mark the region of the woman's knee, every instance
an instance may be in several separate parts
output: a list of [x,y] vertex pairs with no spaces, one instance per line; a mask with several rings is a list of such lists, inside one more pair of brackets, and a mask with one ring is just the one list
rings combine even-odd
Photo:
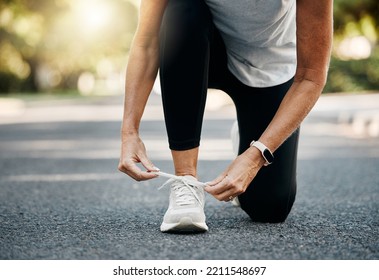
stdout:
[[295,198],[295,194],[288,195],[284,195],[277,197],[270,197],[270,199],[263,199],[258,202],[257,201],[241,200],[241,208],[248,214],[252,221],[256,222],[267,223],[280,223],[284,222],[287,218],[292,208]]
[[286,218],[288,217],[289,211],[285,211],[279,210],[281,211],[276,211],[264,212],[264,213],[257,211],[246,209],[245,211],[253,222],[264,223],[281,223],[285,222]]
[[209,9],[203,0],[173,0],[169,2],[164,19],[163,26],[163,30],[165,35],[165,39],[173,43],[180,41],[186,41],[191,42],[196,41],[196,37],[201,38],[208,34],[212,25],[212,22]]
[[209,10],[203,0],[171,0],[165,14],[162,29],[160,41],[160,75],[162,88],[162,92],[165,96],[169,92],[175,94],[185,85],[190,87],[187,91],[201,91],[202,96],[206,84],[209,55],[210,37],[212,33],[212,28],[210,15],[208,15]]

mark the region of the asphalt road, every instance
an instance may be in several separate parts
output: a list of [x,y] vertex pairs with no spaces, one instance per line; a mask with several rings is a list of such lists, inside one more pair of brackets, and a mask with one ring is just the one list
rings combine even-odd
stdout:
[[[244,212],[228,203],[218,202],[208,195],[206,199],[206,210],[209,232],[202,234],[163,234],[158,230],[168,203],[168,189],[156,190],[165,180],[159,179],[138,183],[117,171],[119,148],[119,135],[122,99],[118,97],[70,100],[34,100],[30,101],[8,100],[0,124],[0,259],[246,259],[379,259],[378,229],[379,173],[379,138],[370,136],[354,128],[349,121],[341,122],[341,111],[335,110],[331,104],[340,104],[338,98],[320,101],[320,106],[303,124],[299,150],[298,193],[293,209],[286,222],[281,224],[252,223]],[[204,124],[198,176],[204,181],[212,180],[228,165],[233,156],[230,140],[230,129],[234,120],[234,109],[227,104],[219,108],[208,107]],[[142,123],[141,132],[151,159],[162,171],[173,172],[158,98],[151,99]],[[349,107],[348,112],[359,112],[359,108]]]

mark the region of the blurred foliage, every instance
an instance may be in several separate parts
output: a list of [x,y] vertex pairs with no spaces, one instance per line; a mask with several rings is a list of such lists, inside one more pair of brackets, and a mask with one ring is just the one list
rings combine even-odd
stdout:
[[343,36],[363,35],[367,37],[371,40],[376,40],[379,34],[379,1],[375,0],[334,0],[334,29],[335,35],[337,39]]
[[[324,92],[354,92],[375,90],[379,91],[379,48],[378,44],[379,32],[379,0],[334,0],[334,45],[328,79]],[[368,58],[362,59],[347,59],[341,56],[339,48],[345,40],[358,36],[364,36],[371,48],[371,54]],[[351,48],[356,51],[360,46],[352,44]]]
[[379,91],[379,48],[377,47],[372,55],[368,59],[352,60],[341,60],[333,56],[332,57],[331,63],[328,76],[328,81],[323,91],[327,93],[336,92],[352,92],[354,93],[366,91]]
[[[96,80],[103,80],[105,84],[111,78],[122,74],[126,65],[128,52],[137,23],[139,0],[1,0],[0,5],[0,92],[46,92],[76,89],[82,76],[82,84],[87,87]],[[324,92],[379,90],[379,52],[378,48],[379,28],[379,0],[334,0],[334,27],[335,33],[333,55],[327,84]],[[365,36],[372,54],[366,59],[352,59],[342,55],[341,47],[347,38],[352,38],[358,36]]]
[[125,68],[127,54],[137,22],[138,2],[131,0],[6,0],[1,0],[0,8],[0,92],[31,91],[47,91],[55,88],[66,89],[76,88],[79,75],[84,71],[95,72],[100,77],[104,71],[98,69],[100,62],[107,68]]

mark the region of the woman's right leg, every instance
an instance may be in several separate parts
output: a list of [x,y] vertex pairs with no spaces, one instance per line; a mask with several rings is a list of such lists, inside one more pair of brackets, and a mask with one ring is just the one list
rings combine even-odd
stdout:
[[160,65],[160,74],[162,93],[162,98],[167,132],[174,163],[176,175],[191,175],[196,177],[196,169],[201,130],[206,99],[208,80],[209,42],[213,26],[209,10],[203,0],[170,0],[165,13],[161,36]]
[[[163,105],[169,144],[172,154],[176,174],[181,176],[190,175],[197,178],[197,169],[198,149],[205,105],[208,80],[209,38],[211,31],[211,20],[209,11],[203,0],[170,0],[164,18],[161,36],[160,61],[160,73]],[[162,232],[175,231],[204,231],[208,229],[204,212],[204,188],[178,180],[172,182],[171,186],[169,206],[164,216],[161,228]],[[193,180],[194,178],[187,176],[186,180]]]

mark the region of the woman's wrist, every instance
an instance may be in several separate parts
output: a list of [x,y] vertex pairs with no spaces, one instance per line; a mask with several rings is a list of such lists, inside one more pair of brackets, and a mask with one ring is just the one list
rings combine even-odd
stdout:
[[123,125],[121,130],[121,134],[122,138],[126,138],[132,136],[137,136],[139,135],[139,131],[138,127],[132,126]]
[[249,147],[245,152],[246,156],[248,157],[251,162],[251,164],[249,164],[255,168],[259,168],[263,167],[266,162],[266,161],[259,150],[257,148],[253,147]]

